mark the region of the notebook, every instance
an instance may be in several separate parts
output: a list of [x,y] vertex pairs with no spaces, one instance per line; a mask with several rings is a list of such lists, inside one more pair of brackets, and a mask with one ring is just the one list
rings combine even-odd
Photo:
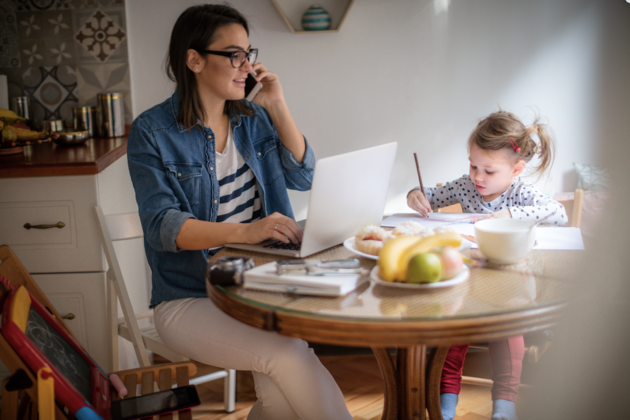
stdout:
[[282,249],[284,244],[274,239],[253,245],[247,244],[225,244],[226,247],[280,255],[293,258],[303,258],[342,243],[346,239],[354,235],[364,226],[370,224],[380,225],[382,218],[397,147],[397,142],[387,144],[320,159],[316,162],[305,223],[303,239],[299,249]]
[[243,288],[319,296],[343,296],[353,291],[361,284],[369,278],[367,270],[361,274],[329,275],[318,276],[314,275],[288,274],[277,275],[276,262],[266,263],[244,272]]

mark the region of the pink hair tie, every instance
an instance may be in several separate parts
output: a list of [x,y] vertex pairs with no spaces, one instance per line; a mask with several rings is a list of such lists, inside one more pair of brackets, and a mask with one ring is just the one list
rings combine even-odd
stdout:
[[512,147],[515,153],[519,153],[521,150],[521,149],[516,142],[512,137],[509,137],[509,140]]

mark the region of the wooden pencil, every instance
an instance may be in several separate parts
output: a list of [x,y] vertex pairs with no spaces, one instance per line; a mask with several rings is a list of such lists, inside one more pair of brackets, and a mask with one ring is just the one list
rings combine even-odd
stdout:
[[418,162],[417,155],[418,154],[414,153],[414,157],[417,170],[418,177],[419,181],[419,185],[422,193],[424,194],[424,191],[423,184],[421,176]]

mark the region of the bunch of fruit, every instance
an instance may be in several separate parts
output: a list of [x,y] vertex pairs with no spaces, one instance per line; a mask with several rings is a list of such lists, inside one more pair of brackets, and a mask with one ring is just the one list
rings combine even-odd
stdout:
[[50,141],[46,137],[50,134],[46,131],[35,131],[30,129],[26,124],[27,120],[19,116],[11,110],[4,109],[0,109],[0,145],[3,147],[15,147],[20,141],[28,145],[32,141],[42,142],[43,141]]
[[391,239],[384,244],[379,254],[378,264],[380,277],[384,280],[390,282],[429,283],[454,278],[462,269],[463,260],[461,254],[455,249],[461,245],[461,234],[452,232],[444,232],[422,238],[412,235],[401,236]]

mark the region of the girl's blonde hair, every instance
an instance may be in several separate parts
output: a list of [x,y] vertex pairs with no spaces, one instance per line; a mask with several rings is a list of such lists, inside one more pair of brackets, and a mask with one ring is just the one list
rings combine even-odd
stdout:
[[[483,150],[497,150],[506,149],[510,151],[514,161],[522,160],[528,163],[535,155],[539,154],[540,164],[532,171],[539,174],[539,179],[551,168],[555,155],[555,145],[548,126],[539,122],[540,118],[536,117],[533,123],[527,127],[513,114],[505,111],[499,110],[480,121],[470,136],[468,142],[469,151],[473,144]],[[535,133],[539,139],[538,145],[532,137]],[[521,150],[516,153],[514,145]]]

